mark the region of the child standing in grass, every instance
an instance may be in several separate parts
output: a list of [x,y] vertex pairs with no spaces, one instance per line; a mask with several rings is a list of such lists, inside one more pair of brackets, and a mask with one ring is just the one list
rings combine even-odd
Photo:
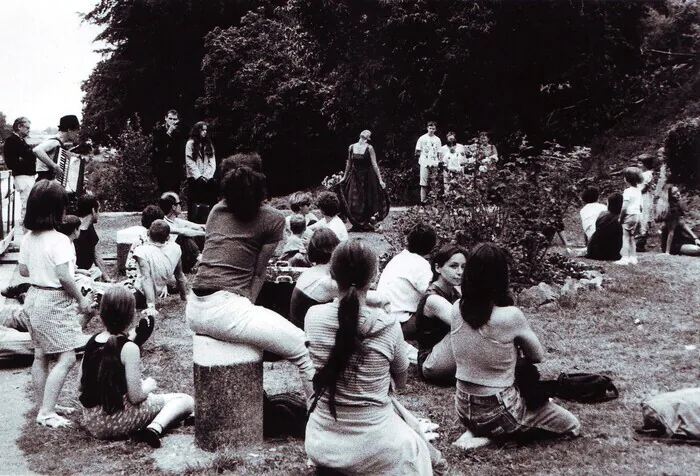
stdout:
[[[24,277],[28,277],[31,285],[24,302],[24,311],[30,322],[29,330],[35,350],[35,356],[32,368],[33,384],[40,407],[36,420],[38,424],[54,428],[71,426],[71,422],[56,412],[71,413],[73,408],[58,406],[57,402],[67,374],[76,362],[75,348],[84,343],[81,325],[73,305],[78,302],[78,311],[86,317],[81,324],[86,325],[92,312],[91,297],[83,297],[74,279],[75,261],[75,251],[69,238],[56,230],[62,224],[68,199],[64,188],[55,180],[42,180],[35,184],[28,198],[24,225],[28,231],[20,245],[19,272]],[[49,372],[49,360],[53,357],[57,358],[54,366]]]
[[104,331],[93,336],[87,343],[79,377],[80,402],[83,406],[83,426],[93,436],[99,439],[120,439],[130,436],[155,448],[161,447],[160,438],[164,430],[172,423],[190,416],[194,409],[194,399],[189,395],[177,393],[169,394],[156,394],[157,384],[153,378],[141,379],[141,365],[140,350],[137,344],[129,340],[126,333],[132,322],[135,310],[135,301],[132,293],[122,285],[112,285],[104,293],[100,308],[100,317],[105,327]]
[[623,229],[623,238],[621,252],[621,259],[614,263],[624,265],[636,265],[638,262],[636,252],[635,236],[642,218],[642,191],[639,187],[643,180],[642,171],[636,167],[628,167],[623,172],[624,181],[630,186],[623,191],[623,204],[619,219]]

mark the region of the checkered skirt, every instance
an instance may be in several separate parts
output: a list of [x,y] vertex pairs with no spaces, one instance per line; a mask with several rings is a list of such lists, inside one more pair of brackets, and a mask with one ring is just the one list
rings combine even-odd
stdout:
[[41,349],[47,354],[62,353],[76,348],[84,344],[84,340],[76,307],[73,299],[62,289],[40,288],[33,285],[27,293],[24,305],[24,311],[29,320],[29,330],[33,345]]
[[127,395],[123,397],[124,409],[108,416],[103,410],[101,406],[83,409],[81,424],[89,434],[98,439],[112,440],[125,438],[151,423],[165,405],[164,396],[150,393],[145,401],[135,405],[129,402]]

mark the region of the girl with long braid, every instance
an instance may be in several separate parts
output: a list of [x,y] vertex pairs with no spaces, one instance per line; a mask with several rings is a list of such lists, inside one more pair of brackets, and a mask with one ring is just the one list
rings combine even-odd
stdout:
[[342,243],[336,248],[331,258],[331,275],[338,284],[339,300],[312,307],[306,315],[305,327],[311,356],[317,370],[313,381],[315,394],[307,426],[305,446],[309,458],[319,467],[334,469],[347,475],[388,474],[415,475],[433,474],[431,459],[444,465],[440,453],[425,441],[413,418],[390,394],[392,378],[397,387],[404,387],[406,380],[408,361],[400,323],[381,310],[367,305],[367,293],[377,272],[377,257],[367,244],[360,240],[354,239]]

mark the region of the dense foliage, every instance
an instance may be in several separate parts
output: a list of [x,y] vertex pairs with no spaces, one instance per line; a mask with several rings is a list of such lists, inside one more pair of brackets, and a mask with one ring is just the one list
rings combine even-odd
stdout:
[[118,148],[111,151],[105,151],[105,161],[91,161],[88,165],[86,172],[87,188],[95,194],[100,201],[104,210],[113,211],[140,211],[148,205],[157,202],[157,188],[150,164],[151,159],[152,137],[143,133],[137,116],[134,121],[128,121],[126,126],[117,139]]
[[669,131],[666,141],[665,146],[666,157],[670,172],[670,178],[673,183],[682,183],[695,186],[700,185],[700,118],[690,118],[692,119],[682,120],[673,125]]
[[144,127],[149,130],[157,121],[162,120],[167,110],[174,108],[180,111],[186,124],[191,125],[202,118],[195,113],[196,100],[202,94],[204,81],[201,64],[204,53],[204,36],[216,26],[229,26],[237,23],[241,16],[258,2],[251,0],[226,1],[214,0],[101,0],[86,17],[86,21],[102,26],[105,30],[96,38],[106,43],[105,58],[99,63],[83,86],[85,94],[83,115],[85,132],[97,142],[114,144],[126,122],[137,114],[141,117]]
[[440,134],[452,129],[462,135],[488,129],[501,149],[508,145],[512,133],[526,132],[536,146],[554,137],[565,143],[578,143],[615,119],[630,97],[629,89],[643,69],[641,44],[648,4],[636,2],[541,1],[531,2],[461,1],[446,3],[438,0],[293,0],[232,2],[179,0],[103,0],[86,19],[106,27],[101,37],[111,49],[86,83],[85,122],[91,136],[115,137],[128,117],[138,112],[148,129],[170,106],[182,110],[188,123],[204,117],[215,121],[219,156],[238,150],[258,149],[265,159],[272,194],[305,187],[342,166],[347,145],[365,128],[372,129],[379,158],[393,167],[411,160],[413,146],[428,119],[438,120]]
[[456,242],[468,248],[479,242],[492,241],[502,244],[510,250],[513,261],[512,278],[518,287],[543,281],[563,281],[567,276],[578,277],[578,270],[565,258],[551,258],[547,253],[557,232],[563,230],[563,218],[580,193],[576,178],[580,169],[590,157],[590,149],[575,147],[567,150],[556,144],[550,144],[543,152],[536,152],[523,137],[519,150],[507,160],[495,163],[488,157],[478,158],[468,165],[464,174],[438,170],[433,171],[430,205],[411,208],[394,220],[395,231],[387,236],[394,249],[398,250],[405,246],[405,232],[418,221],[429,224],[436,230],[440,243]]

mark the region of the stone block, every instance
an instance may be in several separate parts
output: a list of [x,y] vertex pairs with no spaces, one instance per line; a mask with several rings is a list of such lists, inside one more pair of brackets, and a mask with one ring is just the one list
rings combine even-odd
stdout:
[[195,335],[193,349],[194,378],[196,409],[195,430],[195,441],[203,450],[212,451],[225,447],[235,449],[257,444],[263,442],[263,377],[262,350],[249,345],[225,342],[201,335]]

